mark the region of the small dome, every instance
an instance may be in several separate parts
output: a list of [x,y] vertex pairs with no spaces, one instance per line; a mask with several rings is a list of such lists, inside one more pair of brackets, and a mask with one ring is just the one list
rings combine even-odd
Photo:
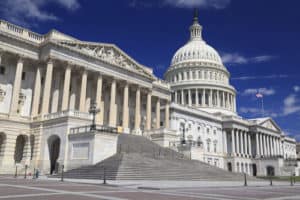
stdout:
[[211,62],[219,65],[223,65],[222,61],[220,56],[215,49],[208,45],[207,45],[205,41],[201,40],[191,40],[177,51],[174,56],[171,64],[172,66],[183,62]]

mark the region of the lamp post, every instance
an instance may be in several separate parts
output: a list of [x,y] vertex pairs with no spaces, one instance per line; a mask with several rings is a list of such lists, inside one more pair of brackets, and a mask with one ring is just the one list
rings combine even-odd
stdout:
[[94,130],[96,130],[96,126],[95,119],[98,112],[99,114],[100,110],[101,109],[97,109],[97,104],[94,102],[93,102],[90,107],[89,111],[90,115],[91,113],[93,117],[92,120],[91,131]]

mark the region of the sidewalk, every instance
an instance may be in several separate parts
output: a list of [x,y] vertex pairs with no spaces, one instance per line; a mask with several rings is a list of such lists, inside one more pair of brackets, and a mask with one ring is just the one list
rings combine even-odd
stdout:
[[[167,180],[159,181],[127,180],[107,180],[107,184],[111,186],[116,186],[126,188],[145,188],[160,189],[183,188],[192,188],[219,187],[244,187],[244,181],[165,181]],[[94,184],[102,184],[104,180],[72,179],[64,179],[65,182],[79,183]],[[248,186],[253,187],[261,187],[270,186],[270,182],[262,180],[260,181],[247,181]],[[277,181],[273,181],[273,186],[290,186],[290,182]],[[60,181],[60,178],[42,178],[52,181]],[[300,183],[296,183],[295,185],[300,185]]]

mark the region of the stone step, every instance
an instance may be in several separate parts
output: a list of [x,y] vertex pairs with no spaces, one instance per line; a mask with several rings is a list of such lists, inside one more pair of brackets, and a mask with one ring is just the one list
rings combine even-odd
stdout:
[[[65,172],[65,177],[68,178],[95,179],[103,179],[103,168],[106,167],[106,178],[109,180],[242,180],[244,178],[242,174],[232,173],[200,161],[190,160],[184,157],[179,153],[171,149],[163,148],[144,137],[129,135],[120,135],[118,139],[118,153],[115,155],[95,165],[86,166],[81,168],[69,170],[70,171]],[[154,149],[159,149],[159,152],[165,152],[158,157],[153,156]],[[141,145],[144,153],[141,153]]]

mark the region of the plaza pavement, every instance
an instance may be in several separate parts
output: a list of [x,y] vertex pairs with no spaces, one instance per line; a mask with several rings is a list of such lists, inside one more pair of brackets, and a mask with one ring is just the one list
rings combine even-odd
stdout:
[[0,176],[0,199],[33,200],[90,200],[94,199],[117,200],[205,200],[292,200],[300,200],[300,183],[292,186],[287,182],[274,182],[274,186],[270,187],[268,182],[250,182],[248,187],[244,187],[243,183],[235,182],[220,182],[198,181],[147,181],[108,181],[108,185],[101,185],[102,181],[74,180],[66,179],[63,183],[56,179],[43,179],[34,180],[29,177],[26,181],[23,177],[15,178],[8,176]]

